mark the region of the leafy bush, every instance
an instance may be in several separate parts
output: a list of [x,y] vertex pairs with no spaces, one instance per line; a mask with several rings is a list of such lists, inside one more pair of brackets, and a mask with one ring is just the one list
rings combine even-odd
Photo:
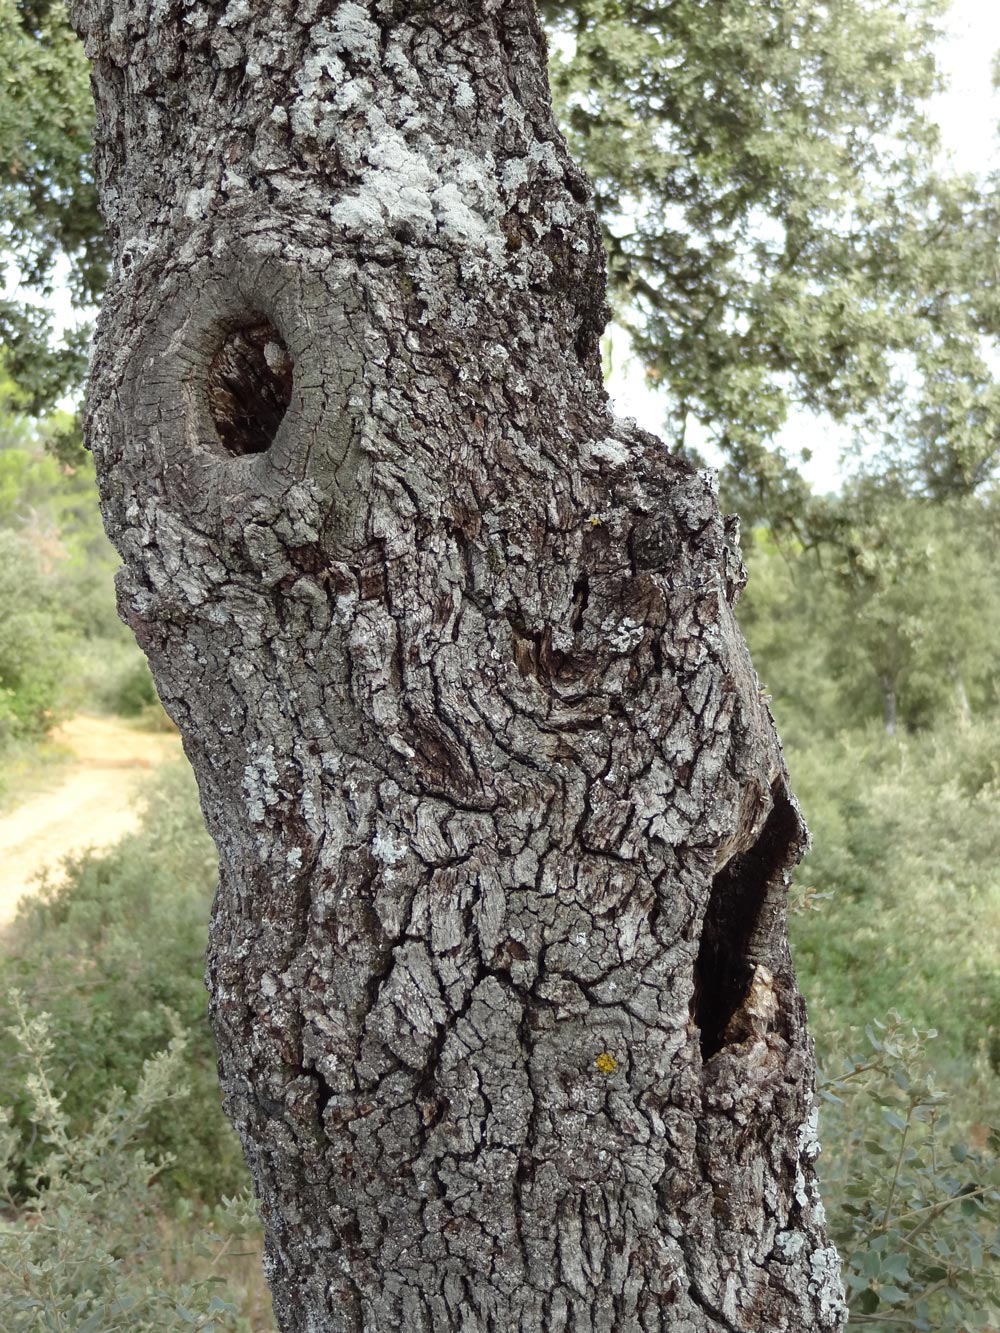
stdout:
[[132,640],[113,641],[102,639],[79,644],[76,656],[79,674],[76,695],[81,706],[129,718],[156,729],[172,729],[173,725],[160,704],[146,659]]
[[[0,1110],[0,1193],[6,1193],[12,1210],[0,1222],[0,1324],[7,1333],[155,1333],[238,1333],[247,1326],[237,1319],[236,1306],[217,1292],[212,1278],[173,1284],[165,1279],[154,1182],[167,1164],[167,1159],[150,1159],[139,1143],[149,1117],[184,1099],[185,1039],[176,1027],[167,1048],[144,1063],[131,1098],[115,1089],[74,1134],[54,1077],[54,1043],[44,1016],[29,1016],[16,992],[7,1000],[14,1019],[12,1032],[27,1070],[22,1090],[42,1147],[31,1195],[15,1207],[11,1192],[11,1160],[18,1155],[18,1140],[9,1112]],[[246,1229],[246,1217],[234,1213],[231,1236]]]
[[[186,1077],[191,1091],[183,1104],[150,1111],[150,1148],[175,1157],[164,1180],[175,1191],[212,1199],[239,1189],[247,1178],[236,1138],[222,1113],[202,976],[208,914],[215,877],[215,852],[203,828],[190,771],[176,764],[152,786],[144,828],[105,856],[89,855],[72,864],[67,882],[24,904],[4,958],[0,959],[0,992],[15,984],[32,1010],[49,1013],[55,1077],[68,1088],[62,1106],[72,1128],[85,1123],[116,1086],[134,1092],[144,1064],[170,1040],[169,1012],[175,1013],[192,1036]],[[13,1125],[20,1137],[11,1162],[20,1189],[28,1190],[43,1151],[32,1131],[32,1100],[22,1091],[13,1103]],[[18,1057],[15,1045],[0,1040],[0,1060],[14,1063]],[[0,1022],[12,1022],[0,1003]]]
[[159,702],[154,683],[145,658],[138,656],[130,661],[114,682],[114,695],[108,700],[112,705],[113,711],[127,717],[138,717],[158,707]]
[[[123,688],[130,715],[138,715],[153,698],[149,683],[142,678],[141,656],[116,614],[112,580],[118,562],[100,524],[92,460],[86,455],[69,465],[45,451],[53,436],[73,424],[58,413],[41,423],[3,413],[0,369],[0,619],[5,626],[0,648],[0,744],[5,737],[42,734],[56,711],[95,705],[115,708]],[[109,703],[100,700],[110,670],[112,678]],[[124,662],[132,678],[125,680]],[[20,428],[11,436],[12,423]]]
[[[821,912],[801,915],[791,925],[796,962],[815,1026],[821,1039],[864,1026],[870,1016],[893,1005],[919,1027],[939,1029],[943,1063],[973,1059],[1000,1023],[1000,985],[995,944],[1000,923],[1000,787],[994,776],[998,757],[994,719],[890,741],[877,726],[864,733],[848,733],[788,751],[789,767],[815,842],[799,874],[800,883],[827,897]],[[1000,1120],[1000,1088],[990,1095],[989,1114]]]
[[886,1333],[905,1327],[920,1333],[962,1333],[974,1329],[994,1329],[1000,1319],[1000,1134],[985,1131],[982,1146],[972,1147],[951,1127],[947,1111],[949,1099],[927,1069],[925,1044],[936,1034],[907,1028],[894,1013],[887,1023],[869,1026],[865,1053],[845,1059],[841,1075],[819,1083],[827,1107],[824,1114],[825,1164],[822,1176],[832,1236],[844,1260],[844,1278],[853,1327],[865,1325]]
[[38,555],[24,539],[0,529],[0,624],[4,625],[0,641],[0,741],[9,736],[45,733],[58,703],[69,660],[70,643],[52,579],[44,574]]
[[891,695],[900,726],[916,731],[961,720],[996,704],[999,595],[996,587],[997,541],[997,494],[939,503],[900,498],[892,489],[860,481],[848,487],[837,501],[823,501],[812,515],[826,539],[807,547],[786,537],[780,545],[763,523],[747,534],[749,582],[738,611],[758,671],[775,700],[777,717],[787,740],[808,744],[843,727],[856,727],[880,716]]

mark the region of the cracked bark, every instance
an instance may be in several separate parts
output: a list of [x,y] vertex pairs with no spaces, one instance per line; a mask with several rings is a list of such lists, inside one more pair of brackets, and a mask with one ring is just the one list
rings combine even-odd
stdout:
[[530,4],[208,0],[77,0],[72,9],[94,65],[98,173],[116,261],[97,337],[87,418],[108,530],[123,558],[118,597],[184,737],[221,863],[209,948],[209,982],[226,1108],[240,1133],[259,1196],[277,1319],[285,1333],[610,1330],[791,1333],[839,1328],[844,1307],[813,1178],[812,1054],[785,940],[784,887],[805,839],[772,727],[732,612],[742,567],[709,482],[608,409],[599,370],[604,263],[586,182],[567,156],[550,114],[542,38]]

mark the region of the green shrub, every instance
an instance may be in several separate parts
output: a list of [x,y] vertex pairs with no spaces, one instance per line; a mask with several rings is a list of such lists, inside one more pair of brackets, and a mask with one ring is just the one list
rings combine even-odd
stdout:
[[[144,1063],[131,1098],[114,1089],[88,1122],[73,1131],[54,1077],[55,1046],[44,1016],[29,1016],[16,992],[8,998],[13,1033],[26,1071],[22,1090],[41,1149],[31,1195],[15,1207],[11,1191],[11,1161],[20,1143],[9,1113],[0,1109],[0,1192],[7,1193],[9,1210],[0,1222],[0,1326],[8,1333],[207,1333],[239,1333],[246,1328],[233,1303],[218,1292],[215,1278],[173,1283],[165,1279],[156,1181],[168,1160],[150,1158],[141,1143],[149,1118],[184,1101],[185,1039],[176,1028],[167,1048]],[[245,1215],[234,1215],[232,1235],[246,1228]]]
[[94,640],[80,645],[76,655],[80,670],[78,695],[81,706],[136,720],[148,725],[166,729],[172,728],[172,724],[160,704],[146,659],[133,641]]
[[[235,1136],[221,1112],[214,1047],[207,1020],[203,975],[208,916],[215,876],[215,850],[204,831],[189,769],[175,764],[153,784],[143,830],[105,855],[87,855],[72,864],[67,882],[26,902],[17,921],[6,957],[0,959],[0,992],[16,984],[33,1011],[47,1011],[55,1045],[52,1057],[56,1076],[67,1089],[63,1105],[71,1126],[85,1123],[114,1087],[135,1090],[144,1064],[171,1038],[167,1011],[176,1013],[192,1037],[186,1078],[191,1092],[182,1105],[151,1111],[150,1144],[155,1153],[175,1156],[164,1180],[172,1190],[213,1199],[240,1189],[247,1177]],[[12,1163],[20,1188],[27,1190],[43,1149],[31,1132],[31,1100],[23,1093],[13,1101],[13,1123],[20,1136]],[[10,1040],[0,1042],[0,1061],[16,1062],[17,1052]],[[0,1023],[12,1021],[0,1005]]]
[[832,1236],[844,1260],[844,1280],[851,1315],[848,1327],[864,1326],[886,1333],[905,1328],[921,1333],[965,1333],[972,1329],[994,1329],[1000,1317],[1000,1135],[988,1131],[982,1147],[971,1147],[949,1121],[949,1100],[927,1068],[925,1045],[936,1034],[909,1029],[894,1013],[887,1023],[869,1026],[865,1053],[845,1059],[841,1075],[819,1081],[826,1107],[823,1118],[824,1155],[821,1176]]
[[[1000,924],[1000,788],[992,774],[998,761],[996,722],[990,718],[967,728],[890,740],[875,727],[864,733],[845,733],[787,753],[792,779],[813,834],[813,847],[799,873],[799,882],[826,897],[822,911],[796,917],[791,928],[797,968],[820,1037],[863,1027],[871,1015],[893,1005],[919,1027],[939,1029],[943,1065],[976,1055],[987,1028],[999,1022],[1000,975],[995,944]],[[1000,1088],[992,1094],[993,1112],[1000,1116]]]
[[0,743],[9,736],[42,735],[50,725],[60,700],[70,658],[70,642],[52,578],[44,573],[39,557],[27,541],[9,532],[0,530],[0,623],[4,628],[0,640]]
[[112,699],[113,711],[127,717],[138,717],[159,706],[159,702],[154,683],[145,657],[137,656],[130,661],[126,669],[120,673],[115,683],[115,693]]
[[74,647],[74,678],[67,695],[71,706],[85,711],[112,714],[139,722],[143,727],[159,730],[173,730],[173,725],[160,704],[146,659],[130,637],[80,640]]

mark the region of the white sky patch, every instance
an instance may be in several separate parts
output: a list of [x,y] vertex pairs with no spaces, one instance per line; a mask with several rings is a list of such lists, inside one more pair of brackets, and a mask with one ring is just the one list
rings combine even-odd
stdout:
[[1000,166],[1000,139],[997,126],[1000,119],[1000,98],[992,87],[992,67],[995,55],[1000,49],[1000,7],[995,0],[952,0],[951,10],[947,17],[948,35],[939,51],[941,64],[949,77],[950,85],[947,91],[932,100],[931,113],[941,127],[944,144],[955,166],[964,171],[983,172]]

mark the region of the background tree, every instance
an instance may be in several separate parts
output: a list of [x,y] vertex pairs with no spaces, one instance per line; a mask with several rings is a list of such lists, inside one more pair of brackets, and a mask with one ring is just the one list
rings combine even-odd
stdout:
[[983,481],[996,461],[998,391],[980,340],[996,335],[994,188],[941,172],[939,133],[925,111],[926,99],[942,85],[934,51],[948,5],[940,0],[763,4],[634,3],[630,0],[582,0],[541,6],[557,37],[553,66],[557,104],[571,147],[593,181],[610,263],[612,297],[650,379],[664,391],[668,438],[680,448],[707,436],[724,454],[726,498],[747,520],[802,524],[807,490],[774,442],[794,405],[855,423],[872,440],[893,439],[895,456],[936,492],[970,489]]
[[73,299],[83,306],[98,300],[107,277],[106,250],[91,166],[93,109],[85,58],[60,0],[0,0],[0,227],[0,280],[15,281],[30,299],[0,299],[0,336],[6,348],[5,361],[35,413],[48,409],[66,390],[81,387],[86,361],[89,327],[54,344],[49,313],[30,297],[50,294],[57,260],[66,260],[66,276]]
[[108,529],[124,560],[118,596],[184,736],[221,861],[208,969],[224,1090],[260,1195],[276,1314],[284,1330],[552,1328],[836,1329],[844,1315],[812,1176],[811,1051],[785,940],[785,881],[804,841],[773,731],[732,613],[742,569],[708,483],[654,439],[610,417],[600,376],[604,257],[584,181],[551,118],[542,35],[531,4],[217,6],[79,1],[73,9],[95,67],[98,176],[114,257],[95,347],[88,424]]
[[992,703],[996,687],[996,645],[1000,624],[1000,603],[996,591],[996,499],[992,494],[941,503],[909,497],[899,489],[869,482],[848,487],[843,498],[826,507],[827,537],[809,548],[788,539],[778,543],[765,524],[754,530],[749,540],[750,590],[739,615],[754,649],[755,662],[767,686],[780,700],[779,716],[795,738],[856,725],[878,715],[891,736],[899,723],[910,729],[963,722]]

